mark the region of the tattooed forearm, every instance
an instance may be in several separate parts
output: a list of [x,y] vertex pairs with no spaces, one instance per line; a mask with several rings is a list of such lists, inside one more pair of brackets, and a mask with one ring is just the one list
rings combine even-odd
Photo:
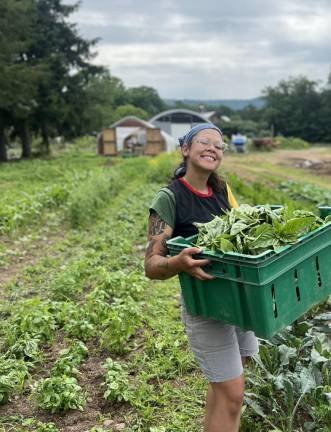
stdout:
[[149,236],[153,236],[162,234],[166,228],[167,226],[166,222],[164,222],[156,212],[152,212],[150,216],[149,232]]
[[172,237],[169,235],[165,235],[162,239],[161,243],[162,247],[164,250],[164,251],[165,256],[168,252],[167,241]]

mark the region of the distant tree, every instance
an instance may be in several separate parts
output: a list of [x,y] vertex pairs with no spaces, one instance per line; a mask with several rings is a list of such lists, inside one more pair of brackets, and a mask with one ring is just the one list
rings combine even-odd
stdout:
[[160,97],[155,89],[151,87],[143,86],[138,87],[134,87],[127,90],[128,102],[131,104],[144,110],[151,116],[155,115],[166,108],[166,105]]
[[129,116],[135,116],[141,119],[146,120],[148,119],[149,115],[146,111],[130,104],[120,106],[115,109],[111,116],[110,123],[116,122],[117,121],[124,117]]
[[100,131],[103,128],[109,125],[112,121],[114,110],[119,106],[125,105],[128,101],[125,87],[121,79],[120,79],[112,75],[107,71],[100,75],[92,78],[86,88],[87,102],[87,106],[83,114],[82,124],[84,128],[83,134]]
[[268,126],[264,123],[260,122],[256,122],[252,120],[243,120],[237,117],[226,123],[224,122],[220,124],[221,129],[224,134],[230,137],[232,134],[239,133],[252,137],[260,136],[261,134],[265,135],[265,128]]
[[235,113],[235,111],[229,107],[222,105],[218,105],[215,110],[218,115],[220,116],[224,115],[230,117],[234,115]]
[[283,80],[275,87],[267,87],[264,91],[266,105],[265,103],[264,115],[267,122],[273,126],[276,134],[282,134],[285,136],[296,136],[312,142],[321,140],[321,124],[320,119],[321,99],[320,94],[317,89],[317,82],[308,79],[305,77],[301,76],[294,78],[290,78],[287,80]]
[[249,120],[257,122],[261,121],[263,117],[264,110],[256,108],[254,105],[250,104],[237,112],[240,114],[241,119],[245,120]]
[[322,90],[321,97],[320,125],[321,129],[321,141],[331,143],[331,120],[330,122],[331,116],[331,73],[330,71],[326,87]]

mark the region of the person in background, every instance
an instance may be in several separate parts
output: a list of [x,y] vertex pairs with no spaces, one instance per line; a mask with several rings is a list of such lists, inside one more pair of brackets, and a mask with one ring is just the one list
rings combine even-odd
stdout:
[[246,136],[239,133],[237,133],[232,135],[231,140],[232,145],[233,145],[238,153],[242,153],[245,152],[247,140],[247,138]]
[[[232,207],[237,207],[237,203],[228,184],[216,172],[222,161],[226,147],[221,130],[211,123],[203,123],[195,126],[180,140],[180,144],[183,160],[175,172],[174,177],[169,185],[158,192],[150,207],[148,242],[145,257],[145,274],[151,279],[167,279],[181,272],[185,272],[205,282],[214,278],[203,269],[209,262],[205,259],[194,259],[194,255],[202,251],[196,247],[188,247],[172,258],[167,256],[167,240],[176,236],[188,237],[197,233],[194,222],[209,222],[216,215],[220,215]],[[246,358],[258,352],[258,342],[253,332],[244,332],[235,326],[211,319],[192,316],[188,313],[182,298],[182,317],[190,346],[201,369],[209,382],[204,423],[204,432],[238,432],[245,385],[244,382],[243,367]]]

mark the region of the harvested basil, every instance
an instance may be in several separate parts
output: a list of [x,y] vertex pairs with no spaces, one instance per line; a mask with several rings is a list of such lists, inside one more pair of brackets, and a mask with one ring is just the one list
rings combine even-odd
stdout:
[[272,210],[269,205],[254,207],[244,204],[237,208],[233,208],[224,215],[220,216],[216,216],[213,220],[207,223],[195,223],[198,229],[198,237],[196,243],[198,247],[218,252],[233,252],[251,255],[257,255],[268,250],[274,250],[282,246],[295,243],[300,237],[314,230],[325,223],[331,220],[331,215],[324,220],[320,218],[310,211],[302,210],[291,210],[286,207],[279,208]]

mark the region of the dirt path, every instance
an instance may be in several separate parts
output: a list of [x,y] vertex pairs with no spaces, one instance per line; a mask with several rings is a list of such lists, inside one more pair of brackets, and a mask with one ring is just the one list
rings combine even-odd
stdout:
[[331,189],[331,145],[330,148],[326,147],[314,147],[303,150],[279,150],[272,152],[253,152],[242,154],[238,154],[230,153],[225,156],[224,165],[224,170],[234,172],[243,177],[253,181],[266,180],[278,179],[304,181],[310,182],[320,187]]

